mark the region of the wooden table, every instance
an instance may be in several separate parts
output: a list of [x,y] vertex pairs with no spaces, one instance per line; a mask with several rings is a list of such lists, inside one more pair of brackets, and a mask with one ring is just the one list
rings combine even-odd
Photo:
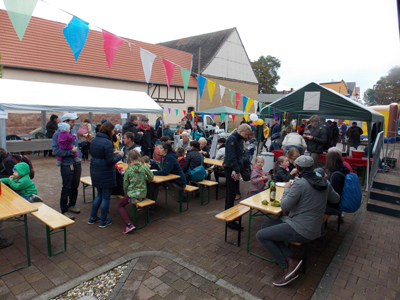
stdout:
[[[241,201],[240,204],[250,207],[249,223],[248,228],[247,251],[246,252],[266,260],[273,262],[273,261],[269,259],[255,253],[251,252],[249,247],[250,243],[251,225],[251,221],[253,217],[259,217],[261,216],[270,218],[270,215],[274,215],[279,216],[282,211],[281,207],[277,207],[271,206],[270,201],[270,190],[268,189],[258,194],[248,198]],[[276,200],[280,201],[284,191],[283,187],[277,187],[276,196]],[[268,205],[264,205],[261,203],[264,199],[268,201]],[[253,209],[257,210],[253,215]]]
[[9,152],[19,152],[30,151],[51,150],[52,148],[52,139],[33,139],[29,141],[19,140],[10,140],[6,141],[6,145],[8,153]]
[[23,268],[31,266],[28,229],[27,218],[27,214],[34,212],[38,210],[36,207],[20,196],[7,186],[0,182],[2,192],[0,196],[0,220],[4,220],[12,218],[18,216],[23,215],[24,217],[25,238],[26,242],[27,258],[27,265],[17,268],[13,270],[0,275],[0,277],[2,276]]
[[204,158],[204,162],[205,164],[214,165],[218,167],[222,167],[223,165],[223,160],[212,159],[208,158]]

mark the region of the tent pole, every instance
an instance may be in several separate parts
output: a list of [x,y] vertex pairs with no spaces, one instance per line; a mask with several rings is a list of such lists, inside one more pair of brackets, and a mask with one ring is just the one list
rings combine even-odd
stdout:
[[371,143],[372,129],[371,122],[367,122],[368,138],[368,144],[367,163],[367,172],[366,189],[365,189],[368,193],[369,189],[370,173],[370,159],[372,151],[371,150]]
[[93,114],[94,113],[90,112],[89,111],[88,116],[90,123],[91,125],[93,122]]
[[46,132],[46,111],[41,111],[41,132],[45,134]]
[[6,151],[7,153],[6,136],[6,120],[4,119],[0,119],[0,147],[4,148]]

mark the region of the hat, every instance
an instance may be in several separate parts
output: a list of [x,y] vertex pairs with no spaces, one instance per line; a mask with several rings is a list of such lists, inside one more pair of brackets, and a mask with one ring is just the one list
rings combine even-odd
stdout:
[[106,120],[105,118],[101,120],[101,124],[105,123],[106,121],[107,123],[107,118]]
[[142,117],[141,121],[148,121],[150,120],[146,117]]
[[67,120],[75,120],[79,118],[76,113],[70,113],[72,112],[64,114],[61,118],[62,123],[63,122]]
[[58,122],[58,127],[61,132],[63,132],[70,129],[70,125],[68,123],[60,122],[59,124]]
[[325,176],[325,170],[322,168],[316,168],[315,170],[314,168],[314,173],[318,176],[324,178]]
[[302,167],[311,167],[314,163],[314,161],[312,157],[303,155],[296,159],[294,163],[299,166]]

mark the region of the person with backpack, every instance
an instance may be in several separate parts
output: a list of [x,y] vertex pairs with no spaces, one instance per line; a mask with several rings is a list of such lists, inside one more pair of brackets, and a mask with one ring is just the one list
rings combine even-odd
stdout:
[[13,169],[16,164],[22,162],[24,162],[28,164],[30,169],[29,177],[33,180],[35,173],[31,160],[26,156],[21,154],[8,154],[4,148],[0,148],[0,178],[7,178],[13,175]]

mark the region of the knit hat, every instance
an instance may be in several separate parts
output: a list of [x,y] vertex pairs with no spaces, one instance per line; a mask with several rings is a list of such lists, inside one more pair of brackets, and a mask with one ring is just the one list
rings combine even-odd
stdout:
[[61,116],[61,121],[63,121],[63,122],[67,120],[77,120],[79,118],[76,113],[70,112],[71,113],[67,113]]
[[314,163],[314,161],[312,157],[303,155],[296,159],[294,163],[299,166],[302,167],[311,167]]
[[70,129],[70,125],[69,124],[64,122],[60,122],[59,124],[58,122],[58,127],[61,132],[64,132]]
[[101,124],[105,123],[106,121],[107,123],[107,118],[106,120],[105,118],[101,120]]

